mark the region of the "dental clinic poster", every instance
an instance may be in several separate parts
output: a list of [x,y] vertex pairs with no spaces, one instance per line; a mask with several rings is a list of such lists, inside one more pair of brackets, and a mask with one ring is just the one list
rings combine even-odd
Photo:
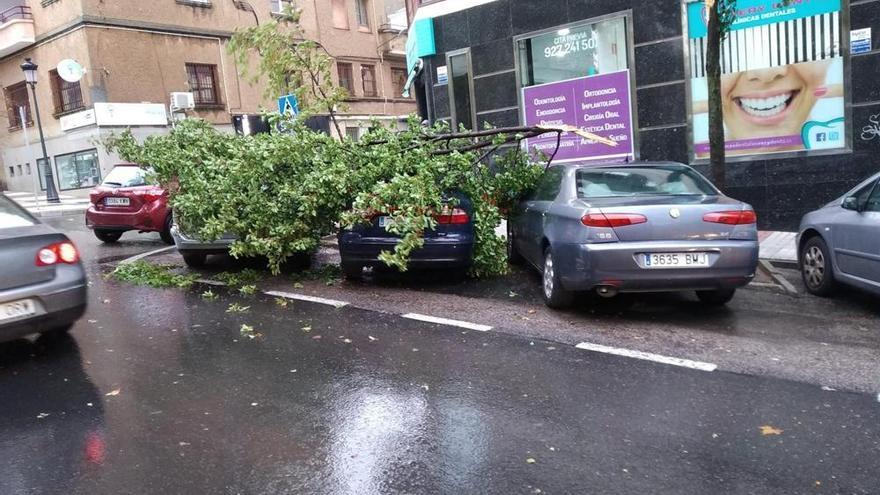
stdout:
[[[722,46],[722,75],[721,88],[727,152],[729,156],[755,155],[778,152],[846,148],[846,132],[840,0],[799,0],[788,2],[776,0],[737,0],[737,20]],[[709,154],[708,129],[708,93],[705,69],[707,11],[703,0],[688,4],[687,15],[691,88],[691,107],[695,158],[707,158]]]

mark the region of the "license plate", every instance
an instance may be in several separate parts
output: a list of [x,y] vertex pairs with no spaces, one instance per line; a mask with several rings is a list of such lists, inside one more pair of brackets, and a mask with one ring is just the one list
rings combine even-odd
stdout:
[[5,321],[27,316],[31,316],[36,314],[36,306],[33,300],[26,299],[9,303],[0,304],[0,321]]
[[709,266],[709,259],[707,253],[652,253],[648,254],[644,254],[644,264],[646,268],[651,269],[674,268],[700,268]]
[[130,198],[112,197],[107,197],[104,201],[106,206],[130,206]]
[[393,221],[392,217],[388,216],[380,216],[378,219],[378,224],[380,228],[386,228],[392,225]]

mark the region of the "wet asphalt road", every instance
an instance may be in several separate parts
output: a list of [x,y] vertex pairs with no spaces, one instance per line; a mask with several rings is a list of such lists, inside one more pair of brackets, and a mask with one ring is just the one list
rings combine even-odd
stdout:
[[[204,301],[198,291],[156,290],[103,281],[98,263],[162,246],[151,236],[111,247],[100,246],[74,223],[62,218],[50,222],[68,228],[88,260],[92,283],[89,312],[68,338],[0,343],[0,493],[255,493],[337,494],[432,493],[877,493],[880,485],[880,404],[875,396],[823,391],[814,385],[722,372],[703,372],[584,351],[569,346],[492,332],[483,333],[402,320],[397,316],[351,308],[336,309],[297,301],[281,308],[270,298],[221,294],[218,300]],[[247,313],[230,315],[225,312],[231,302],[251,306]],[[254,338],[241,334],[241,324],[253,326]]]

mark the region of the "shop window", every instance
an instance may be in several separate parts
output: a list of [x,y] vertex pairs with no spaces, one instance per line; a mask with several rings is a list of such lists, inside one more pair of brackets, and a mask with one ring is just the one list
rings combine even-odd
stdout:
[[349,96],[354,96],[354,88],[353,77],[352,64],[339,62],[337,65],[337,69],[339,82],[339,86],[347,91]]
[[626,22],[624,16],[612,19],[565,28],[519,40],[517,46],[520,65],[520,80],[523,87],[621,71],[629,67],[627,57],[628,52]]
[[375,66],[371,65],[362,65],[361,67],[363,95],[366,97],[376,97],[378,94],[377,90]]
[[54,104],[54,114],[59,114],[71,112],[84,108],[83,98],[81,89],[80,82],[68,82],[61,78],[56,69],[49,72]]
[[469,50],[462,52],[447,55],[447,65],[449,69],[450,82],[448,87],[453,127],[457,130],[462,126],[467,129],[474,129],[474,124],[476,120],[473,92],[473,85]]
[[348,11],[346,7],[346,0],[331,0],[333,27],[340,29],[349,29]]
[[355,0],[356,14],[357,21],[359,27],[366,28],[370,27],[369,15],[368,6],[367,4],[368,0]]
[[33,124],[27,86],[25,82],[21,82],[6,87],[4,90],[7,107],[7,112],[10,129],[18,129],[22,127],[21,116],[19,109],[24,106],[26,123],[29,126]]
[[391,71],[395,94],[394,95],[395,98],[402,98],[408,77],[408,74],[406,70],[402,68],[392,68]]
[[101,180],[98,158],[96,149],[69,154],[56,156],[55,159],[59,189],[65,190],[85,188],[97,186]]
[[219,87],[217,83],[216,70],[216,65],[204,64],[187,63],[186,68],[189,86],[194,96],[194,100],[196,107],[215,107],[220,105],[220,101],[218,93]]

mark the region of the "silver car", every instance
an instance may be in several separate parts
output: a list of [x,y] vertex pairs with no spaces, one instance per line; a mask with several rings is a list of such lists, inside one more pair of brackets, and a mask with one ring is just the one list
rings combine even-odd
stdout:
[[542,273],[544,300],[549,307],[563,307],[572,303],[576,291],[596,290],[602,296],[611,297],[619,293],[694,290],[704,303],[723,305],[731,300],[737,288],[748,284],[754,277],[758,261],[758,245],[755,213],[749,205],[723,195],[705,178],[690,167],[677,163],[557,164],[547,169],[530,197],[520,203],[508,225],[510,261],[526,260]]
[[0,289],[0,340],[11,340],[28,334],[65,331],[71,328],[84,312],[87,304],[87,282],[77,249],[65,235],[40,222],[6,197],[0,195]]
[[880,184],[880,173],[860,184],[852,190],[821,208],[805,215],[802,219],[798,237],[798,256],[804,283],[809,292],[822,296],[830,295],[838,282],[880,294]]

